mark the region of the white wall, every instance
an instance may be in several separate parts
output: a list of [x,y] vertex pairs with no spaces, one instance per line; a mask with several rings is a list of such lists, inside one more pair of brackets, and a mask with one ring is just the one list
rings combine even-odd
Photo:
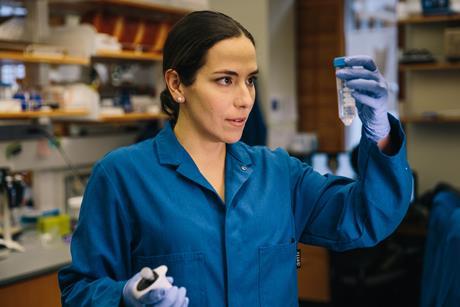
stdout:
[[[268,139],[270,147],[286,147],[297,130],[297,89],[296,66],[296,45],[295,14],[294,10],[295,6],[295,0],[269,0],[269,69],[268,96],[269,100],[267,109],[269,130]],[[275,98],[278,102],[278,110],[273,109],[271,103]]]

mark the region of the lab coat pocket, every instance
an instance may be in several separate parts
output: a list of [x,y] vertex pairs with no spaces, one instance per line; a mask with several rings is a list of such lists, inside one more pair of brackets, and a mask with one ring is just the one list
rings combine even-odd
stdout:
[[190,306],[208,306],[205,302],[205,287],[206,281],[204,280],[205,264],[204,265],[205,258],[203,253],[199,252],[192,252],[188,253],[179,253],[154,256],[140,256],[136,258],[136,271],[139,271],[142,267],[147,266],[153,268],[157,267],[161,265],[166,265],[168,268],[167,276],[170,276],[174,278],[174,285],[180,287],[185,287],[187,291],[187,296],[190,301]]
[[260,306],[271,306],[275,307],[280,306],[298,306],[297,278],[296,265],[296,242],[260,247],[259,250],[259,296]]

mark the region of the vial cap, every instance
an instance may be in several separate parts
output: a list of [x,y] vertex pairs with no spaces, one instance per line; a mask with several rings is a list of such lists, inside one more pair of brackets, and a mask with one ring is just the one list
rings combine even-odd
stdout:
[[333,64],[335,68],[340,67],[338,68],[344,67],[346,66],[345,59],[345,57],[336,57],[335,59],[334,57]]

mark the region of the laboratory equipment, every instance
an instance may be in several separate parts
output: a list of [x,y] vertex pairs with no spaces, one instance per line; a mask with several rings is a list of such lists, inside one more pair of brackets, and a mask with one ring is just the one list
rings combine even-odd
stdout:
[[0,169],[0,198],[1,203],[3,218],[3,238],[0,239],[0,244],[3,245],[9,249],[20,251],[22,252],[25,251],[24,247],[17,242],[13,240],[12,236],[11,219],[10,205],[13,203],[18,201],[17,197],[17,192],[15,189],[15,185],[14,178],[10,175],[6,169]]
[[13,95],[13,99],[17,99],[21,104],[21,110],[24,111],[28,111],[28,109],[29,109],[26,95],[21,89],[17,89],[19,90]]
[[71,227],[70,216],[66,214],[61,214],[56,216],[43,216],[38,219],[37,228],[40,233],[55,233],[59,236],[65,236],[71,233]]
[[390,130],[390,125],[388,113],[388,87],[386,81],[380,73],[373,59],[368,56],[352,56],[346,58],[346,64],[347,68],[339,69],[336,73],[336,77],[341,79],[343,83],[346,82],[346,87],[353,91],[352,95],[358,107],[358,113],[363,125],[363,134],[372,141],[378,142],[389,134]]
[[83,197],[81,196],[74,196],[76,197],[71,197],[67,200],[68,210],[68,211],[70,218],[71,227],[72,231],[76,229],[77,224],[79,216],[81,206]]
[[[346,81],[336,77],[337,90],[338,100],[338,109],[339,117],[343,123],[347,126],[351,124],[353,120],[356,116],[357,111],[356,108],[355,100],[352,96],[352,90],[347,87]],[[341,69],[346,66],[345,61],[345,57],[338,57],[334,59],[333,64],[336,71]]]
[[183,306],[183,302],[185,302],[185,290],[183,287],[179,292],[177,287],[172,286],[173,281],[172,277],[166,277],[166,273],[168,269],[164,264],[154,269],[145,266],[141,271],[135,274],[132,278],[128,280],[123,289],[123,300],[125,306],[134,307],[139,307],[147,305],[151,306],[162,306],[165,304],[163,300],[172,305]]
[[166,265],[162,265],[152,270],[152,269],[146,267],[143,268],[140,273],[142,278],[138,281],[135,287],[134,293],[133,293],[136,299],[139,299],[148,293],[149,291],[157,289],[168,289],[172,287],[171,283],[170,283],[166,277],[166,273],[168,269]]

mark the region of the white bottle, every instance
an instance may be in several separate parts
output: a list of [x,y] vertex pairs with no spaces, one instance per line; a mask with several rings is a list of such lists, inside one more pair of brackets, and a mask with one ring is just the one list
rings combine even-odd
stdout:
[[[344,125],[349,126],[352,122],[356,115],[356,108],[355,99],[351,96],[352,90],[346,86],[346,81],[342,81],[340,78],[336,78],[337,89],[338,101],[338,109],[339,117],[344,124]],[[346,66],[344,57],[338,57],[334,59],[333,65],[336,71],[345,67]]]

